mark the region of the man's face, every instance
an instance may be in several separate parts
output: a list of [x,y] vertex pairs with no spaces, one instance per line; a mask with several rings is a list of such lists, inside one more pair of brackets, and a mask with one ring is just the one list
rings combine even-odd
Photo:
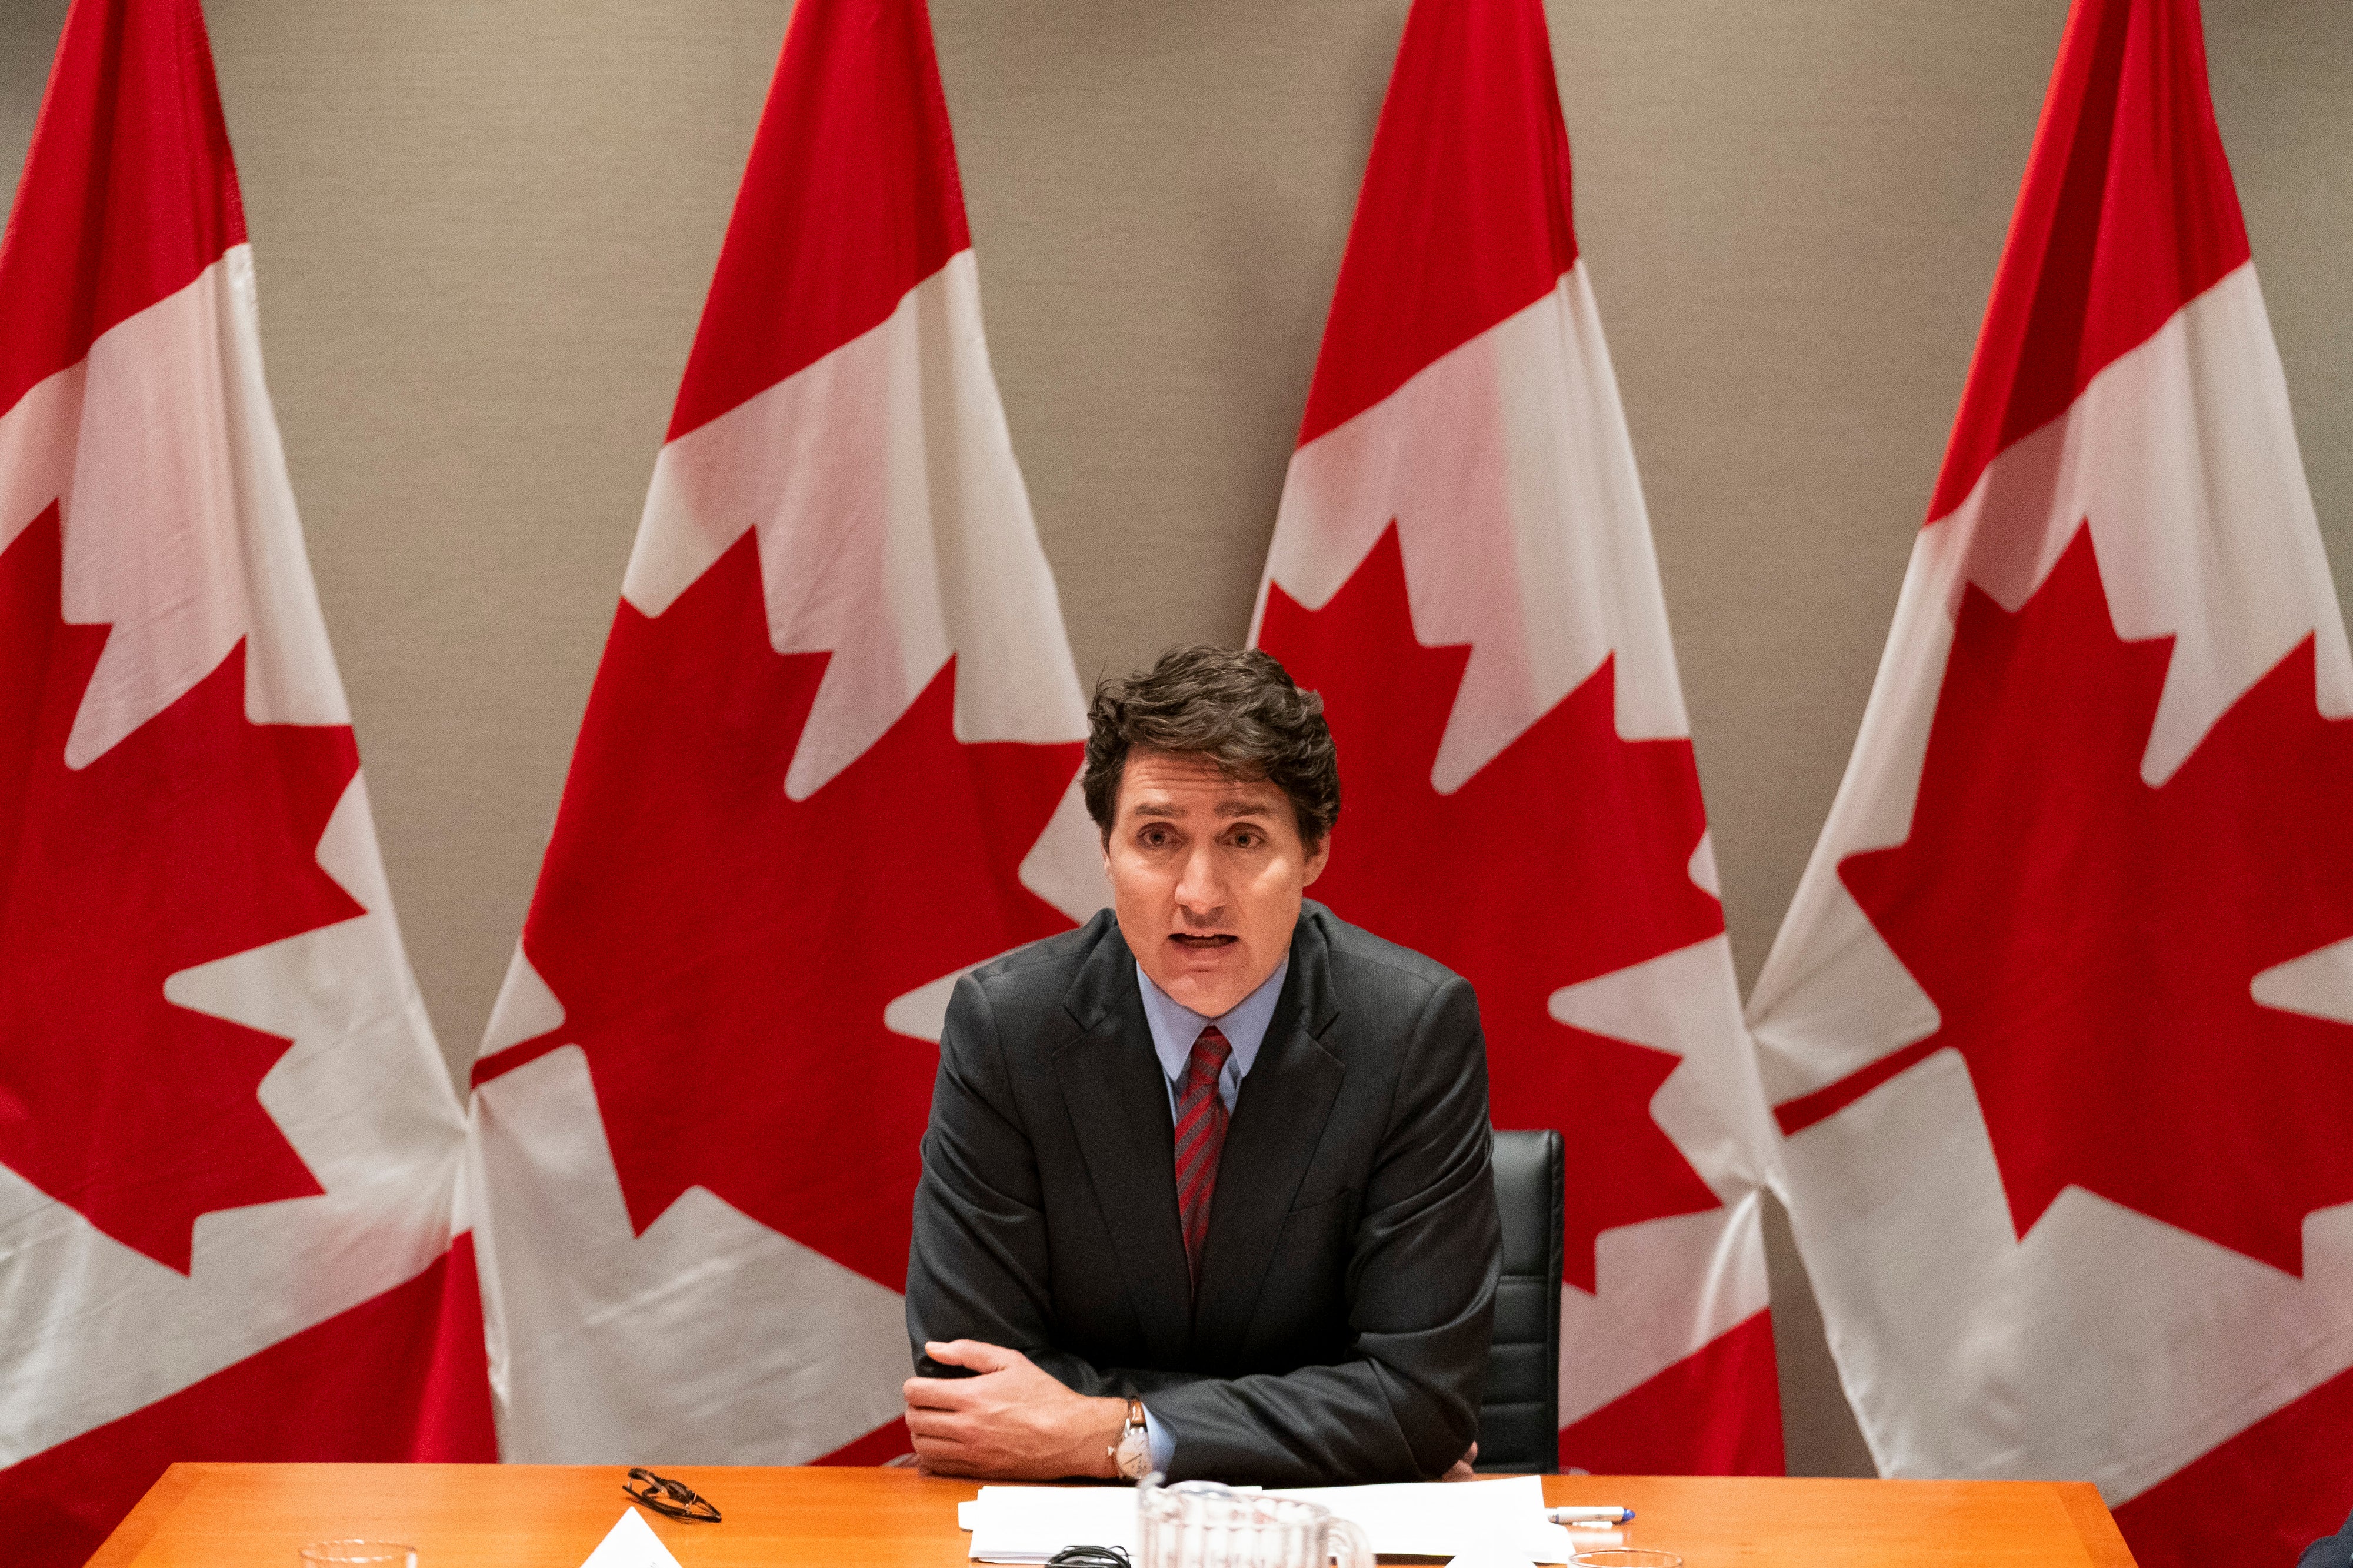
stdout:
[[1287,795],[1271,782],[1231,780],[1207,756],[1138,749],[1126,759],[1106,845],[1106,866],[1120,930],[1145,973],[1172,999],[1204,1017],[1219,1017],[1271,975],[1289,948],[1305,887],[1318,877],[1328,857],[1328,840],[1311,854],[1304,849]]

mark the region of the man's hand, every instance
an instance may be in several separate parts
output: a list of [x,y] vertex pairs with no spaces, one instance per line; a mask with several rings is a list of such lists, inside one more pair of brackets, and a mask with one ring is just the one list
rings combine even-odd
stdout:
[[1474,1442],[1463,1457],[1459,1460],[1440,1479],[1447,1482],[1471,1480],[1477,1479],[1472,1468],[1478,1453],[1478,1445]]
[[920,1465],[933,1473],[998,1479],[1047,1479],[1078,1476],[1116,1479],[1117,1470],[1108,1452],[1126,1423],[1125,1400],[1081,1396],[1018,1352],[977,1341],[927,1342],[923,1352],[935,1361],[973,1369],[980,1375],[959,1379],[909,1378],[903,1385],[907,1424]]

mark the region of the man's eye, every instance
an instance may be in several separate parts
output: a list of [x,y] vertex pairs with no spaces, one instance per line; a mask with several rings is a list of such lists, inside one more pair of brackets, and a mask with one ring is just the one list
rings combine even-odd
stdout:
[[1238,847],[1248,848],[1255,847],[1262,841],[1260,835],[1248,830],[1241,830],[1232,836],[1232,841]]

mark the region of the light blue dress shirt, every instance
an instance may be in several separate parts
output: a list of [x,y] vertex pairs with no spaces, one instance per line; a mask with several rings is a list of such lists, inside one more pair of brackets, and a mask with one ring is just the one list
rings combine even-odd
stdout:
[[[1168,1093],[1172,1122],[1176,1118],[1176,1094],[1194,1045],[1202,1030],[1215,1024],[1232,1047],[1218,1083],[1219,1095],[1229,1114],[1235,1105],[1242,1079],[1250,1070],[1263,1042],[1288,970],[1287,953],[1268,979],[1222,1016],[1209,1019],[1170,999],[1137,964],[1136,973],[1145,1014]],[[1174,1438],[1145,1405],[1145,1415],[1152,1468],[1166,1475],[1173,1458]]]
[[1237,1100],[1240,1081],[1252,1066],[1271,1019],[1288,968],[1287,953],[1267,980],[1223,1016],[1214,1019],[1197,1014],[1171,999],[1137,965],[1137,974],[1144,1007],[1168,1090],[1172,1121],[1175,1118],[1176,1091],[1184,1075],[1193,1045],[1204,1029],[1216,1024],[1232,1049],[1219,1081],[1219,1097],[1229,1113]]

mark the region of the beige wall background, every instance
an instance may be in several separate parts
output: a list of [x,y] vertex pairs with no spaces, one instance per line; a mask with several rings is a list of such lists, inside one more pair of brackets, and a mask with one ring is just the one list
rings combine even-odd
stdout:
[[[524,911],[651,468],[787,14],[784,0],[208,0],[214,40],[259,258],[268,363],[412,957],[453,1069],[470,1059]],[[2065,13],[2058,0],[1547,0],[1577,175],[1577,218],[1645,477],[1744,983],[1763,958],[1841,774],[1957,400]],[[1082,675],[1130,668],[1174,643],[1240,639],[1406,0],[933,0],[1000,383]],[[2342,595],[2353,576],[2353,11],[2345,0],[2208,0],[2213,83]],[[1792,1470],[1869,1473],[1783,1227],[1772,1249]],[[0,0],[0,165],[20,167],[65,0]]]

